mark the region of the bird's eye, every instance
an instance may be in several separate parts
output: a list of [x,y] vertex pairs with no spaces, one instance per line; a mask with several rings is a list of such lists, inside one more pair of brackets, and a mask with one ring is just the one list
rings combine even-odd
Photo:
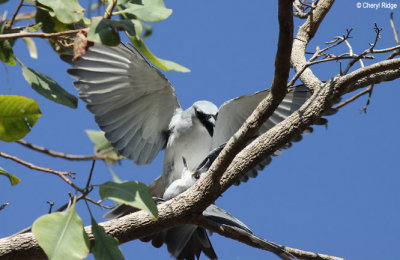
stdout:
[[193,176],[196,180],[200,178],[200,177],[199,173],[195,173],[194,175],[193,173]]
[[205,113],[202,112],[196,109],[195,108],[195,113],[198,118],[205,118],[206,117]]

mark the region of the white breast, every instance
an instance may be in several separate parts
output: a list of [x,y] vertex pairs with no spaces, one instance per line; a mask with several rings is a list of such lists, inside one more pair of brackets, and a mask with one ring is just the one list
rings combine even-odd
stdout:
[[201,161],[205,158],[210,150],[212,138],[206,129],[196,117],[192,118],[188,118],[174,121],[173,119],[171,123],[177,123],[173,126],[173,130],[168,141],[164,157],[163,172],[163,177],[166,188],[175,180],[181,178],[183,167],[182,155],[186,159],[189,169],[193,169],[198,166]]

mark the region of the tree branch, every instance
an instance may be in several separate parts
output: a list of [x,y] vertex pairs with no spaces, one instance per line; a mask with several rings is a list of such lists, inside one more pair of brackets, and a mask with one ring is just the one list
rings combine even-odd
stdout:
[[76,173],[70,172],[64,172],[53,170],[49,168],[45,168],[37,166],[31,163],[25,161],[14,156],[12,156],[2,152],[0,152],[0,157],[7,158],[5,159],[10,159],[28,168],[36,170],[53,174],[58,176],[64,180],[64,181],[75,189],[80,190],[75,184],[73,184],[71,180],[66,177],[67,176],[71,177]]
[[117,3],[117,0],[112,0],[112,3],[110,3],[105,11],[104,18],[106,19],[110,19],[111,15],[112,17],[113,10],[115,7]]
[[[295,258],[302,259],[337,260],[343,260],[344,259],[326,255],[309,252],[298,249],[287,247],[261,239],[253,235],[245,234],[241,230],[224,225],[218,225],[213,222],[208,220],[201,216],[192,216],[186,220],[181,220],[173,226],[184,223],[191,224],[195,224],[203,226],[208,229],[221,235],[241,242],[253,247],[268,251],[279,255],[283,253],[289,254]],[[165,223],[161,224],[162,221],[153,222],[147,213],[140,211],[121,218],[101,223],[107,233],[117,238],[121,244],[125,242],[145,236],[144,234],[149,234],[149,230],[155,230],[151,227],[157,225],[159,230],[161,226],[165,226]],[[37,244],[37,242],[32,233],[25,233],[12,236],[6,238],[0,239],[0,256],[5,259],[44,259],[47,257]],[[88,226],[84,228],[89,237],[91,243],[94,243],[94,237],[91,231],[91,227]],[[126,236],[126,234],[132,235],[134,231],[134,236]],[[168,228],[172,227],[171,225],[167,225]],[[148,233],[143,233],[145,229]],[[164,209],[169,206],[165,205]],[[163,205],[169,202],[162,204]]]
[[304,69],[304,70],[300,77],[301,81],[309,88],[314,91],[318,90],[322,83],[313,73],[309,68],[303,69],[307,61],[305,55],[306,48],[311,39],[313,38],[321,23],[325,16],[329,11],[335,0],[320,0],[318,4],[315,9],[311,10],[311,13],[308,17],[305,23],[300,27],[296,36],[293,43],[293,47],[291,61],[293,67],[296,73]]
[[52,38],[67,35],[75,34],[87,29],[77,29],[75,30],[71,30],[62,32],[52,33],[46,33],[26,32],[22,32],[16,33],[4,34],[0,35],[0,40],[4,40],[21,38],[28,37],[50,38]]
[[327,260],[345,260],[342,258],[328,255],[305,251],[277,244],[273,242],[267,241],[256,236],[244,232],[237,228],[225,225],[219,225],[214,222],[210,221],[203,217],[198,217],[194,223],[204,227],[211,231],[240,242],[259,249],[271,252],[285,259],[289,256],[290,257],[298,259],[304,259]]
[[370,88],[366,89],[365,89],[361,91],[355,95],[339,104],[334,107],[334,109],[338,109],[345,106],[346,105],[356,100],[360,97],[366,94],[370,91]]
[[[75,155],[63,153],[51,150],[48,149],[40,146],[29,143],[26,141],[21,139],[15,142],[18,143],[26,147],[39,152],[55,157],[76,161],[97,160],[106,160],[104,161],[111,160],[113,161],[117,159],[114,159],[100,154],[86,155]],[[123,158],[125,157],[121,157],[121,159]]]
[[19,4],[18,4],[17,8],[12,17],[11,20],[10,20],[5,28],[7,30],[11,29],[12,26],[19,11],[23,4],[24,0],[20,0]]
[[399,45],[400,44],[399,41],[397,31],[395,27],[395,25],[393,21],[393,12],[391,12],[390,17],[390,23],[393,33],[394,39],[397,45]]
[[[230,139],[218,157],[209,169],[210,175],[212,175],[214,179],[214,185],[210,185],[211,189],[204,192],[216,195],[215,194],[215,190],[218,186],[218,181],[237,153],[239,151],[244,147],[250,138],[252,138],[261,125],[271,116],[286,94],[286,86],[289,74],[290,66],[290,57],[293,39],[293,29],[292,0],[280,0],[278,8],[279,30],[278,48],[275,60],[275,72],[270,94],[263,100],[261,102],[242,126]],[[207,203],[203,205],[202,211],[203,210],[218,197],[214,196],[211,196]]]

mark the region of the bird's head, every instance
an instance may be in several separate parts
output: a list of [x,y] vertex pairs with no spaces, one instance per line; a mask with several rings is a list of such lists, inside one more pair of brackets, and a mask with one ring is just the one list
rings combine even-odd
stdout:
[[189,169],[185,157],[182,157],[184,167],[182,173],[182,179],[189,179],[192,181],[185,181],[190,184],[191,187],[200,177],[205,171],[202,170],[203,167],[198,169],[194,170]]
[[198,101],[193,104],[193,108],[195,112],[195,115],[207,130],[209,132],[210,136],[214,136],[213,135],[218,113],[218,108],[212,103],[208,101]]

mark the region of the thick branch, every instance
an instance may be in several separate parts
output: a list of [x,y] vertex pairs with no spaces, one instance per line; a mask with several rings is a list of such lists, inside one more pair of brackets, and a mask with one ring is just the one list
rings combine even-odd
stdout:
[[380,82],[393,80],[398,78],[400,73],[400,59],[399,58],[395,59],[382,61],[360,69],[354,71],[344,76],[339,78],[338,83],[346,86],[346,93],[354,91],[362,87],[368,86],[368,85],[380,83]]
[[296,73],[304,69],[304,71],[300,76],[301,81],[309,88],[314,91],[320,87],[322,82],[317,78],[309,68],[305,69],[304,68],[305,64],[307,63],[305,55],[306,48],[311,39],[313,38],[320,25],[326,14],[327,14],[334,2],[334,0],[320,0],[316,8],[312,10],[305,23],[300,27],[293,43],[293,47],[291,61],[293,67]]
[[[210,230],[224,236],[246,244],[253,247],[272,252],[278,255],[290,255],[299,259],[337,260],[342,260],[344,259],[331,256],[309,252],[276,244],[246,233],[238,229],[223,225],[218,225],[201,217],[195,217],[186,218],[192,221],[183,221],[175,222],[175,225],[185,223],[192,223],[204,226]],[[117,237],[121,244],[128,241],[142,237],[150,232],[154,233],[155,225],[158,230],[162,227],[173,227],[162,220],[155,222],[151,220],[147,213],[140,211],[122,218],[101,223],[107,233]],[[26,233],[0,239],[0,253],[1,259],[46,259],[45,255],[38,245],[32,233]],[[91,232],[91,227],[87,226],[85,229],[92,244],[95,238]],[[164,211],[169,206],[165,205],[165,207],[159,207],[159,211]]]
[[219,234],[226,237],[239,241],[255,248],[275,253],[277,255],[284,257],[287,255],[294,258],[299,259],[327,260],[344,260],[343,258],[310,252],[289,247],[270,242],[255,236],[250,236],[246,233],[236,228],[224,225],[219,225],[214,222],[208,220],[204,218],[198,218],[195,223],[204,227],[211,231]]
[[[256,132],[259,128],[272,114],[283,99],[286,93],[286,86],[289,74],[290,66],[290,55],[292,46],[293,36],[292,0],[279,0],[278,15],[280,28],[279,32],[278,47],[277,54],[275,60],[275,72],[270,94],[263,100],[259,104],[252,114],[228,142],[222,151],[220,155],[213,164],[210,169],[210,173],[214,178],[215,185],[211,185],[210,187],[216,187],[219,179],[237,153],[239,151],[243,148],[250,138],[253,137]],[[216,194],[215,191],[209,190],[207,192]],[[209,201],[210,204],[216,197],[214,199]],[[204,204],[204,210],[207,205]]]
[[223,192],[227,189],[239,178],[259,163],[262,159],[267,157],[298,134],[302,132],[316,120],[322,116],[323,112],[330,108],[341,95],[369,85],[392,80],[400,77],[400,59],[396,59],[381,62],[362,68],[342,77],[336,77],[326,83],[324,87],[314,94],[301,108],[286,119],[264,134],[259,137],[239,153],[235,158],[223,176],[219,184]]

